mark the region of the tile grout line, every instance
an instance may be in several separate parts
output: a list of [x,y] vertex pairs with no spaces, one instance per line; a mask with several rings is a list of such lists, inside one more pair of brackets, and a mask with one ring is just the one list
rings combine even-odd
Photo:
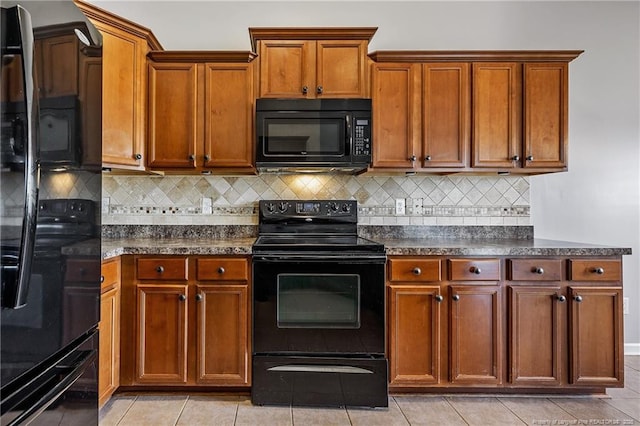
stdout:
[[133,400],[129,405],[125,411],[124,409],[124,411],[116,423],[116,426],[120,425],[120,424],[128,412],[130,411],[134,404],[137,400],[139,396],[140,395],[135,395],[134,399]]
[[524,424],[525,426],[529,424],[528,421],[527,421],[521,417],[515,412],[508,407],[501,399],[502,398],[498,397],[495,399],[505,408],[510,412]]
[[402,409],[401,405],[398,402],[393,395],[391,398],[394,402],[398,408],[400,412],[405,419],[408,425],[411,425],[411,423]]
[[465,424],[470,425],[470,424],[465,418],[456,408],[451,402],[451,396],[444,396],[444,399],[447,403],[460,418]]
[[189,400],[190,396],[191,395],[187,394],[184,402],[180,410],[179,411],[178,416],[177,416],[175,421],[174,422],[174,426],[177,426],[178,423],[180,418],[183,413],[187,403]]

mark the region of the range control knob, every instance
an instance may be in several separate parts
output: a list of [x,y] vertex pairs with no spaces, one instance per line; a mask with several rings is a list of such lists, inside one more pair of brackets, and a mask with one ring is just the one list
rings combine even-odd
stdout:
[[351,208],[350,204],[346,203],[345,202],[342,206],[342,211],[344,212],[348,212],[352,209]]
[[279,202],[278,204],[278,208],[280,212],[286,212],[288,208],[288,203],[286,202]]
[[268,203],[267,205],[266,203],[266,208],[269,213],[273,213],[275,210],[275,205],[272,203]]
[[339,209],[338,204],[335,202],[330,202],[328,205],[330,212],[337,212]]

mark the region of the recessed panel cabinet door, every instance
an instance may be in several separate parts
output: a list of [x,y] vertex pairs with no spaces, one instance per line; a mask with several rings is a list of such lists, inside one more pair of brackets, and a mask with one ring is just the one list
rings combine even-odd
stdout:
[[333,98],[349,98],[366,97],[367,92],[366,65],[368,41],[364,40],[319,40],[315,43],[317,47],[316,56],[316,80],[315,87],[309,89],[315,90],[316,97]]
[[260,71],[260,97],[289,98],[315,98],[315,41],[293,40],[261,40],[259,49]]
[[420,124],[420,64],[400,63],[377,63],[372,66],[372,78],[373,144],[373,168],[417,168],[421,149],[420,144],[421,133]]
[[521,121],[520,117],[521,87],[520,65],[515,63],[473,63],[472,72],[472,84],[473,88],[472,105],[472,167],[491,167],[514,168],[519,160],[521,139]]
[[153,168],[196,168],[196,148],[198,137],[198,104],[198,78],[197,65],[193,63],[150,63],[149,68],[149,142],[148,167]]
[[571,342],[570,357],[570,384],[597,386],[621,385],[623,381],[624,360],[622,335],[622,289],[613,287],[573,287],[569,287],[570,317],[569,330]]
[[187,285],[158,284],[160,285],[137,285],[137,296],[137,381],[141,383],[176,384],[185,384],[187,379]]
[[197,382],[221,385],[245,385],[249,383],[249,365],[248,300],[248,284],[226,284],[197,286]]
[[440,307],[441,303],[440,292],[440,286],[412,285],[392,285],[388,287],[389,307],[389,375],[390,385],[410,385],[436,384],[440,382]]
[[232,63],[211,63],[206,65],[205,71],[206,75],[205,114],[205,134],[204,167],[252,167],[253,151],[253,101],[254,97],[252,64]]
[[450,304],[450,382],[457,384],[502,384],[503,357],[502,330],[501,288],[497,286],[473,285],[452,285],[449,290]]

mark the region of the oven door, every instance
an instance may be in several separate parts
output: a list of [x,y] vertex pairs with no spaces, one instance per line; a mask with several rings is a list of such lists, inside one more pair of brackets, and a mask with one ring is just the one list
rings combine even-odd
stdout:
[[297,258],[256,256],[253,263],[254,290],[253,307],[254,316],[253,339],[254,354],[333,356],[337,355],[358,356],[384,355],[385,330],[384,323],[384,257],[375,258],[348,258],[324,257]]

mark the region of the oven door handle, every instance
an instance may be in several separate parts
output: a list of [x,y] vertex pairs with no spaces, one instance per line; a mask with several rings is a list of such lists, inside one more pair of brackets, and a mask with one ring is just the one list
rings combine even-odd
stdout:
[[282,372],[303,372],[326,373],[356,374],[374,374],[374,372],[370,370],[358,367],[339,365],[316,365],[294,364],[284,365],[267,368],[267,371]]
[[324,255],[302,256],[288,255],[286,256],[258,256],[253,258],[253,262],[276,263],[305,262],[312,263],[328,262],[326,261],[342,264],[377,264],[386,262],[386,255],[362,256],[354,256],[354,257],[334,255]]

